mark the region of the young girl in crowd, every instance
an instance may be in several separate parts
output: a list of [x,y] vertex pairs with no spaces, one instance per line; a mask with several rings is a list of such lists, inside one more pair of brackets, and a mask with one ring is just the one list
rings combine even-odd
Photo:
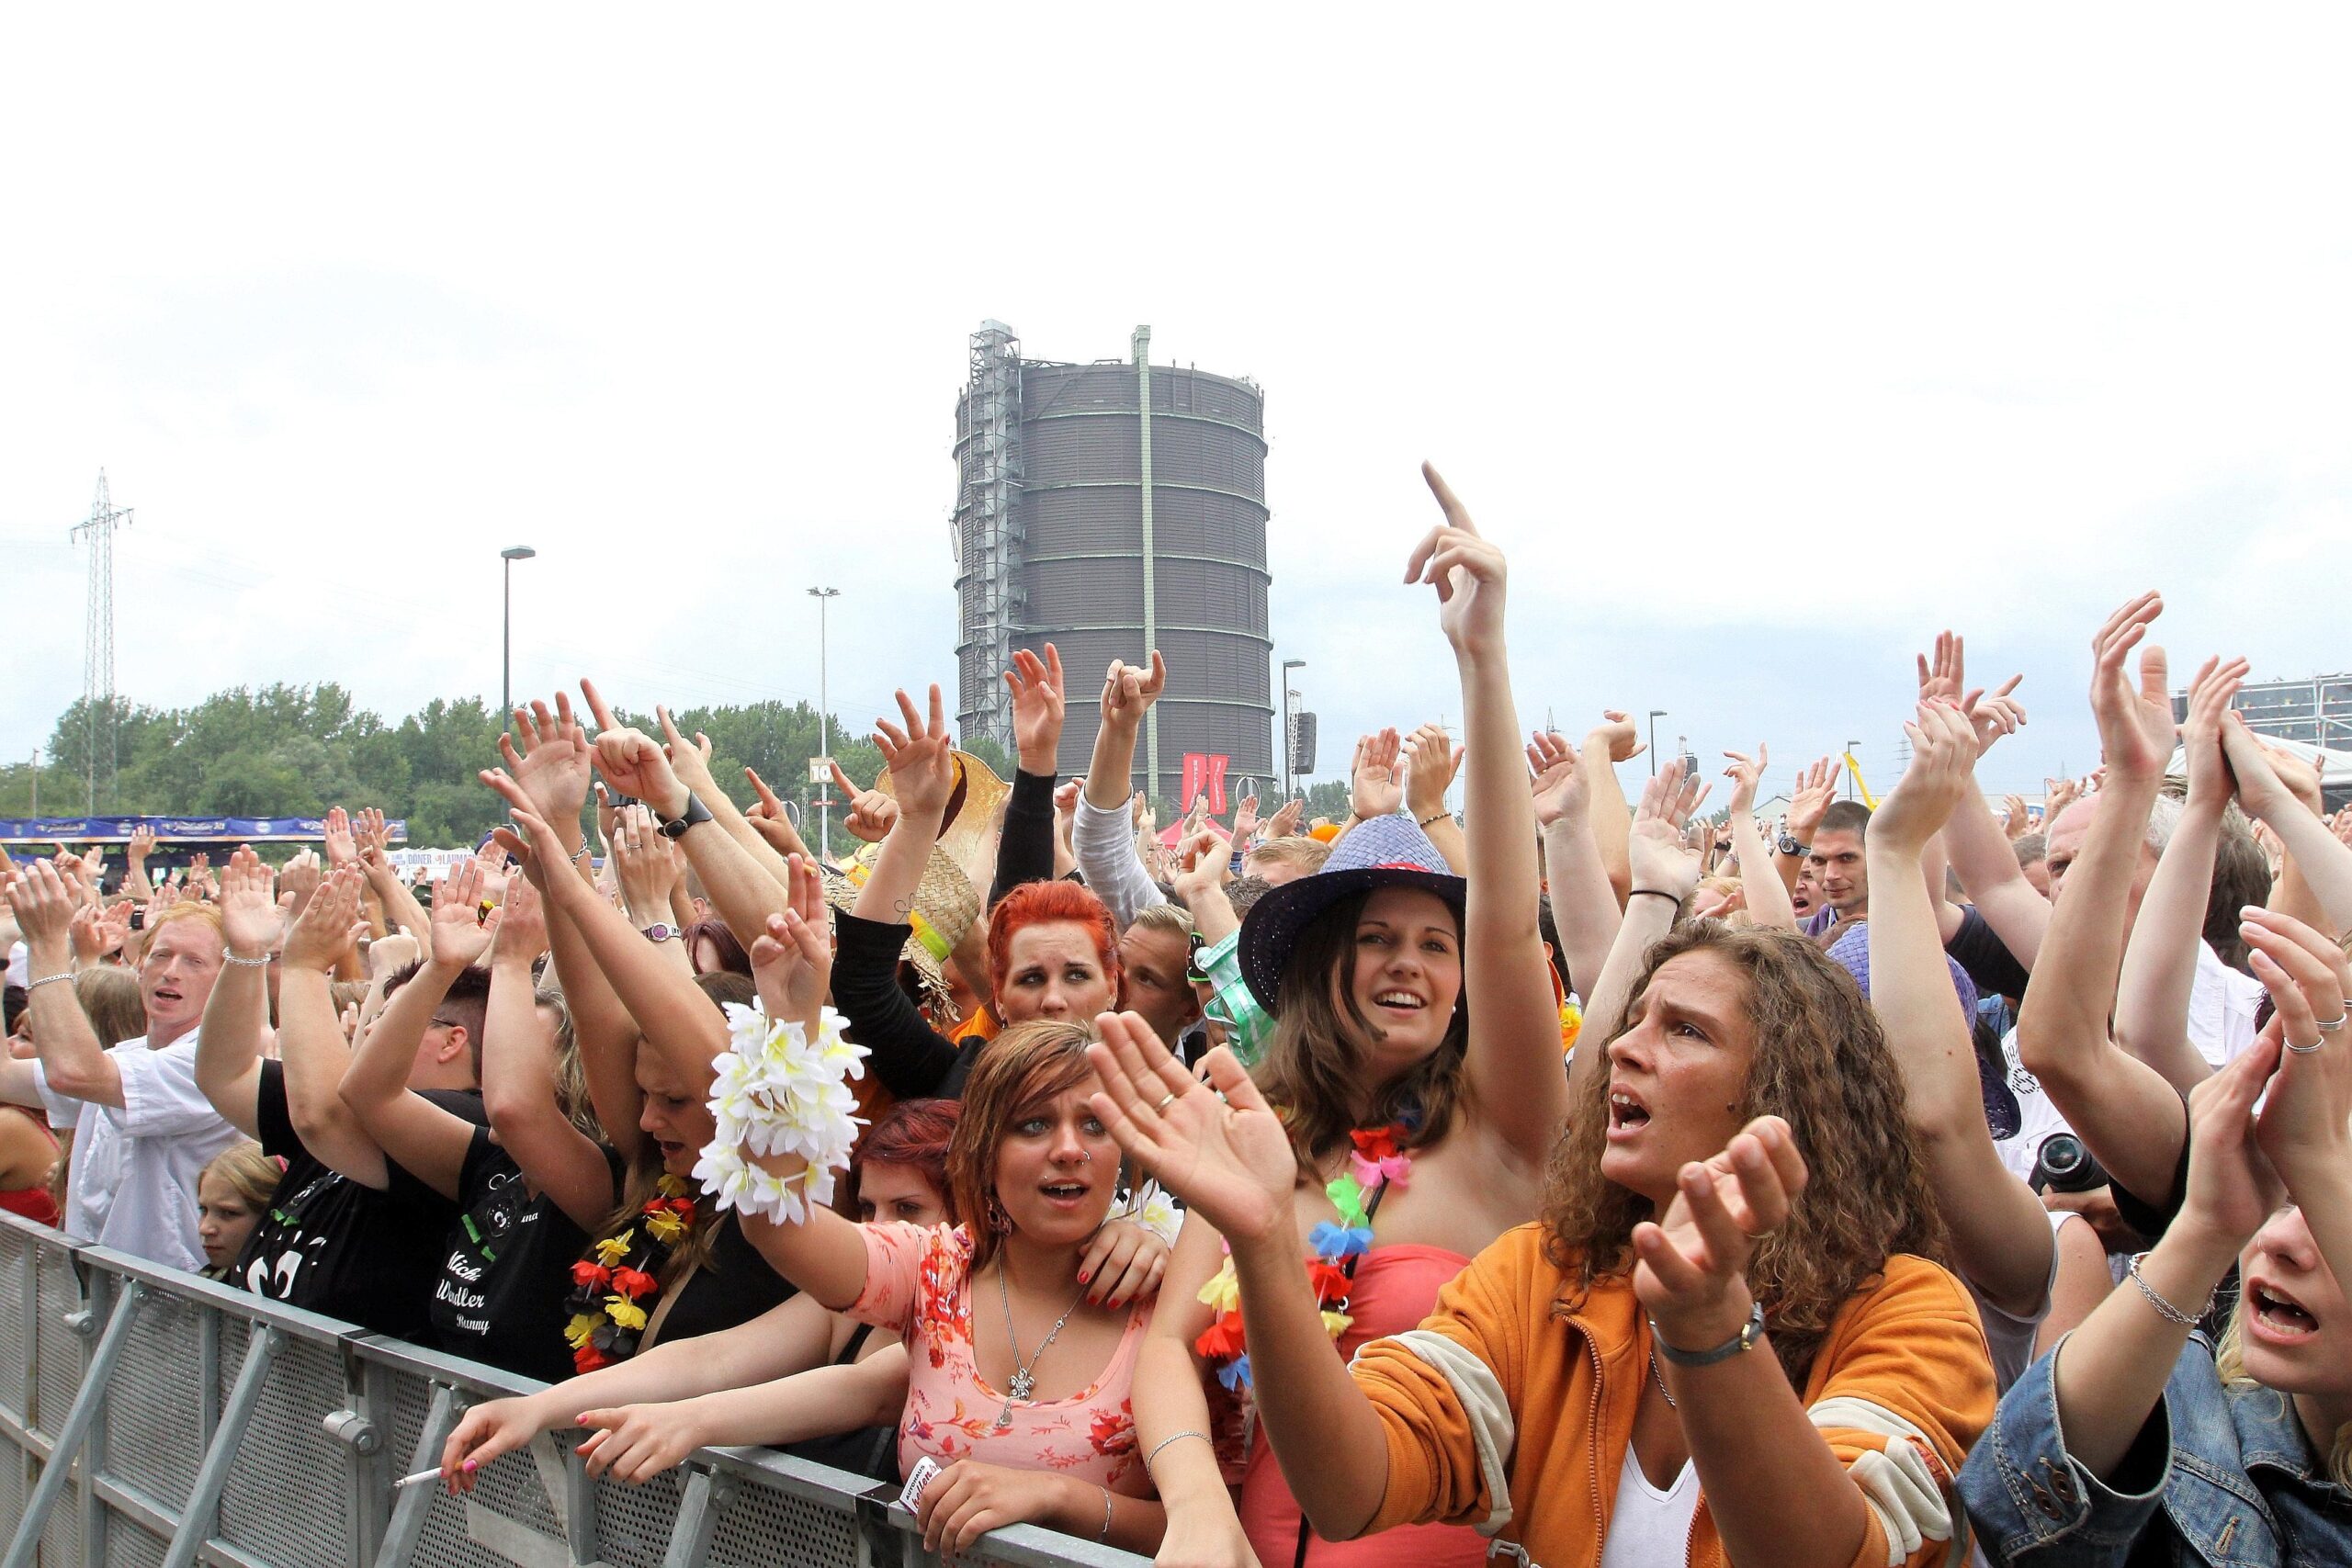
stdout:
[[[1278,1021],[1257,1076],[1266,1100],[1278,1106],[1295,1172],[1296,1201],[1285,1204],[1290,1274],[1312,1284],[1329,1332],[1317,1353],[1335,1373],[1363,1344],[1419,1324],[1472,1256],[1536,1212],[1544,1169],[1568,1107],[1555,1006],[1538,923],[1534,811],[1522,764],[1502,639],[1504,582],[1500,557],[1478,541],[1485,570],[1473,581],[1442,591],[1441,618],[1460,666],[1468,765],[1467,890],[1417,825],[1402,816],[1377,816],[1350,829],[1317,873],[1272,889],[1251,908],[1241,933],[1242,974]],[[1350,1548],[1310,1541],[1289,1474],[1261,1437],[1247,1449],[1188,1439],[1235,1427],[1231,1395],[1265,1397],[1254,1322],[1242,1333],[1253,1283],[1236,1283],[1215,1216],[1188,1216],[1138,1383],[1138,1425],[1176,1542],[1189,1557],[1265,1563],[1477,1562],[1487,1543],[1469,1529],[1433,1527]],[[1238,1461],[1238,1515],[1224,1473]]]
[[[1607,1070],[1587,1072],[1547,1177],[1542,1223],[1517,1228],[1470,1263],[1421,1327],[1372,1343],[1347,1366],[1330,1353],[1322,1304],[1338,1282],[1298,1268],[1300,1161],[1294,1121],[1221,1050],[1197,1082],[1138,1023],[1113,1019],[1091,1054],[1107,1089],[1095,1104],[1115,1138],[1229,1244],[1259,1414],[1286,1479],[1321,1534],[1340,1540],[1414,1522],[1445,1521],[1508,1538],[1524,1562],[1887,1564],[1939,1562],[1957,1528],[1948,1480],[1992,1410],[1992,1379],[1973,1311],[1956,1281],[1930,1259],[1942,1239],[1933,1198],[1904,1118],[1900,1081],[1877,1024],[1849,977],[1800,937],[1700,923],[1654,948],[1613,1036],[1587,1042]],[[1449,520],[1417,552],[1411,572],[1438,583],[1449,635],[1469,663],[1499,657],[1502,562],[1440,486]],[[1199,1505],[1200,1487],[1178,1494],[1168,1462],[1209,1448],[1190,1429],[1152,1433],[1172,1515]],[[1473,716],[1472,825],[1480,821],[1478,727]],[[1542,987],[1540,950],[1523,967]]]
[[[2181,1208],[2152,1251],[2132,1258],[2131,1278],[2003,1399],[1992,1430],[1967,1461],[1961,1485],[1989,1554],[2005,1566],[2339,1562],[2352,1551],[2352,1305],[2343,1286],[2352,1272],[2352,1051],[2342,1030],[2352,977],[2342,949],[2295,919],[2249,908],[2241,932],[2278,1010],[2255,1046],[2191,1091],[2188,1166]],[[2219,1346],[2192,1331],[2234,1262],[2243,1290]]]
[[277,1191],[284,1169],[280,1162],[265,1154],[258,1143],[246,1141],[217,1155],[203,1169],[198,1186],[198,1233],[208,1262],[202,1277],[216,1280],[228,1280],[238,1258]]
[[[898,1478],[895,1438],[906,1388],[905,1356],[896,1340],[800,1294],[742,1325],[689,1340],[674,1340],[533,1394],[488,1402],[470,1409],[445,1444],[443,1471],[465,1487],[481,1466],[551,1429],[578,1425],[599,1429],[582,1447],[593,1472],[640,1483],[702,1446],[757,1441],[781,1444],[798,1456],[886,1481]],[[903,1102],[885,1116],[863,1139],[846,1190],[863,1220],[926,1226],[953,1223],[945,1163],[959,1106],[951,1100]],[[859,1374],[810,1382],[795,1376],[817,1369]],[[807,1391],[807,1397],[778,1400],[765,1392],[780,1385]]]

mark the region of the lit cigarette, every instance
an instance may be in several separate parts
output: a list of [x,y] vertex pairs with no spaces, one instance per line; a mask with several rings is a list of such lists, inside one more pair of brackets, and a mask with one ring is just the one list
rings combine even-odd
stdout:
[[[396,1490],[441,1479],[444,1472],[436,1467],[404,1476],[392,1483],[392,1488]],[[475,1461],[469,1461],[461,1469],[461,1472],[469,1472],[477,1468]]]

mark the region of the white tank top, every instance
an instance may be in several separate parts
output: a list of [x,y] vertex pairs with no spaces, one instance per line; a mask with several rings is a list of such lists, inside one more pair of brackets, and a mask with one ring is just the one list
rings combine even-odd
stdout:
[[1662,1492],[1647,1482],[1630,1443],[1625,1452],[1600,1568],[1679,1568],[1686,1563],[1688,1539],[1701,1495],[1694,1465],[1686,1461],[1669,1488]]

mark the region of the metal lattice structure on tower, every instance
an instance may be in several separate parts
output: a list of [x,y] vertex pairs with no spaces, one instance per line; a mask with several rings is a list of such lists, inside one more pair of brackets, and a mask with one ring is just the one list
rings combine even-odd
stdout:
[[116,773],[118,728],[115,705],[112,542],[114,526],[131,523],[132,511],[113,507],[104,469],[100,470],[91,515],[68,532],[73,538],[86,537],[90,545],[85,643],[85,766],[88,812],[97,811],[101,784],[111,802]]
[[984,734],[1009,747],[1012,744],[1010,696],[999,674],[1011,667],[1014,640],[1028,617],[1024,530],[1020,498],[1023,480],[1022,366],[1017,337],[1008,326],[989,320],[969,338],[969,381],[958,406],[958,493],[952,526],[960,610],[958,724],[967,740]]

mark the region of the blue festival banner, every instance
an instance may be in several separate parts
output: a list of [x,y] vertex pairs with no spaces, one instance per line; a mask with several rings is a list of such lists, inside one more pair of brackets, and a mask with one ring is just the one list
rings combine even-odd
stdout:
[[[248,840],[317,840],[324,836],[323,818],[262,818],[144,816],[16,818],[0,818],[0,841],[127,842],[136,829],[145,826],[164,843],[188,840],[209,842]],[[388,838],[393,843],[406,842],[405,820],[387,820]]]

